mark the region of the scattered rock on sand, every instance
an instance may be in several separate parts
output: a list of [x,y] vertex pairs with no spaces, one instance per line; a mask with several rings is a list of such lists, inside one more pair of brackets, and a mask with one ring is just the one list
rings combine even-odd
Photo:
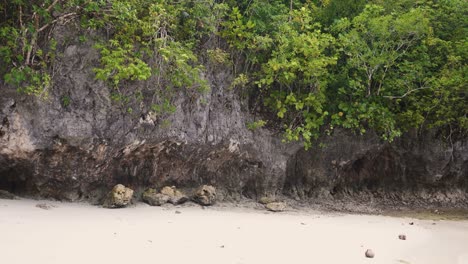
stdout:
[[55,208],[55,206],[48,204],[44,203],[40,203],[35,205],[37,206],[35,207],[45,210],[49,210],[53,208],[54,206]]
[[200,187],[199,187],[196,192],[193,198],[195,202],[199,203],[201,205],[206,206],[213,205],[216,201],[217,196],[215,187],[214,187],[210,185],[204,185]]
[[174,186],[171,187],[167,186],[161,189],[160,193],[169,197],[169,201],[170,203],[175,205],[185,203],[187,200],[188,202],[188,197]]
[[286,204],[282,202],[273,202],[271,203],[267,203],[265,207],[270,211],[277,212],[281,212],[285,210],[286,208]]
[[133,192],[134,192],[132,189],[128,188],[121,184],[117,184],[119,185],[114,186],[112,190],[109,192],[104,201],[103,206],[103,207],[108,208],[119,208],[127,206],[130,203],[133,196]]
[[402,234],[401,234],[397,237],[401,240],[406,240],[406,235]]
[[276,201],[273,197],[267,196],[263,196],[265,197],[261,197],[258,202],[261,204],[267,205],[266,204],[275,202]]
[[175,214],[181,214],[181,212],[177,210],[176,209]]
[[169,196],[159,193],[154,189],[152,188],[148,188],[142,195],[142,200],[150,205],[155,206],[160,206],[168,202],[170,198]]
[[367,249],[365,253],[365,256],[368,258],[374,258],[375,254],[372,249]]
[[9,199],[11,200],[19,198],[15,195],[5,190],[0,190],[0,199]]

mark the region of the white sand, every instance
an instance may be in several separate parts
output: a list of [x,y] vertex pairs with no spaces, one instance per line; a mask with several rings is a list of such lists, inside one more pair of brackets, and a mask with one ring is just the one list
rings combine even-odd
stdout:
[[[377,216],[366,216],[311,213],[267,213],[260,211],[234,209],[230,210],[208,209],[204,210],[198,207],[169,208],[151,207],[141,204],[133,208],[109,210],[84,204],[51,202],[44,202],[58,206],[49,210],[40,209],[34,206],[45,201],[19,200],[0,200],[0,264],[74,264],[163,263],[238,264],[242,263],[263,264],[274,264],[329,263],[350,264],[357,263],[468,264],[468,221],[461,222],[439,221],[434,226],[432,221],[427,221]],[[376,255],[374,259],[366,259],[363,254],[367,248],[372,248]],[[407,241],[398,240],[398,234],[406,234]],[[179,210],[182,214],[175,214],[175,210]]]

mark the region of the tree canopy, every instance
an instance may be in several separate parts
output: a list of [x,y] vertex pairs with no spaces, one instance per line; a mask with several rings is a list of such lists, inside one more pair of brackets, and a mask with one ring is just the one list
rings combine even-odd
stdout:
[[[206,65],[216,63],[231,67],[235,78],[230,88],[241,89],[262,105],[264,110],[275,115],[266,115],[258,124],[275,126],[284,130],[286,140],[302,140],[308,148],[319,135],[329,133],[339,126],[363,134],[370,130],[379,134],[383,140],[391,141],[409,130],[415,130],[421,133],[431,129],[448,138],[466,136],[468,131],[467,60],[468,2],[463,0],[355,0],[206,0],[178,1],[156,0],[102,0],[96,1],[74,0],[70,1],[54,0],[1,0],[0,5],[2,16],[0,23],[0,71],[5,82],[18,87],[18,91],[30,94],[43,95],[51,84],[50,72],[56,53],[56,43],[48,34],[55,24],[69,20],[79,20],[84,32],[105,30],[112,33],[94,45],[101,55],[101,64],[94,69],[96,78],[107,82],[115,100],[123,103],[136,100],[148,92],[158,94],[176,89],[207,91],[208,85],[202,74]],[[149,91],[122,91],[127,82],[150,81],[154,84]],[[151,100],[152,111],[174,111],[170,96],[161,100]]]

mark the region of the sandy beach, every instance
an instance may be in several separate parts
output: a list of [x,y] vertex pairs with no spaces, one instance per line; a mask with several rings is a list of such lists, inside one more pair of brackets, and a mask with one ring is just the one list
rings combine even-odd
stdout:
[[[274,213],[250,209],[202,208],[197,206],[185,207],[152,207],[142,204],[122,209],[106,209],[86,204],[28,200],[0,200],[0,263],[11,264],[23,264],[126,263],[154,263],[253,264],[266,263],[270,264],[333,263],[350,263],[457,264],[468,264],[468,221],[435,221],[392,217],[313,212],[292,212]],[[370,259],[363,256],[367,248],[375,251],[375,258]],[[43,202],[51,207],[46,210],[35,206]],[[400,233],[406,235],[406,240],[399,240]]]

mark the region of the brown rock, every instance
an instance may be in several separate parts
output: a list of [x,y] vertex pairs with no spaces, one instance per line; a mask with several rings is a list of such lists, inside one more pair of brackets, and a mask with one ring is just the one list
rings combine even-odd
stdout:
[[406,240],[406,235],[402,234],[401,234],[397,237],[401,240]]
[[188,197],[174,186],[171,187],[167,186],[161,189],[160,193],[169,197],[169,202],[176,205],[179,204],[186,203],[184,202],[188,201]]
[[104,201],[103,206],[103,207],[108,208],[119,208],[127,206],[131,201],[133,196],[133,192],[134,192],[132,189],[128,188],[121,184],[117,184],[119,185],[114,186],[112,190],[109,192]]
[[149,188],[142,194],[142,200],[150,205],[155,206],[160,206],[168,202],[170,198],[170,197],[164,194],[160,193],[158,193],[155,189]]
[[285,210],[286,208],[286,204],[282,202],[272,202],[265,205],[266,209],[268,209],[270,211],[277,212],[281,212]]
[[166,186],[161,189],[160,193],[168,196],[174,196],[175,194],[175,187],[173,186],[171,187],[167,186]]
[[269,203],[275,202],[275,199],[273,197],[265,196],[263,197],[261,197],[258,202],[261,204],[264,204],[265,205]]

